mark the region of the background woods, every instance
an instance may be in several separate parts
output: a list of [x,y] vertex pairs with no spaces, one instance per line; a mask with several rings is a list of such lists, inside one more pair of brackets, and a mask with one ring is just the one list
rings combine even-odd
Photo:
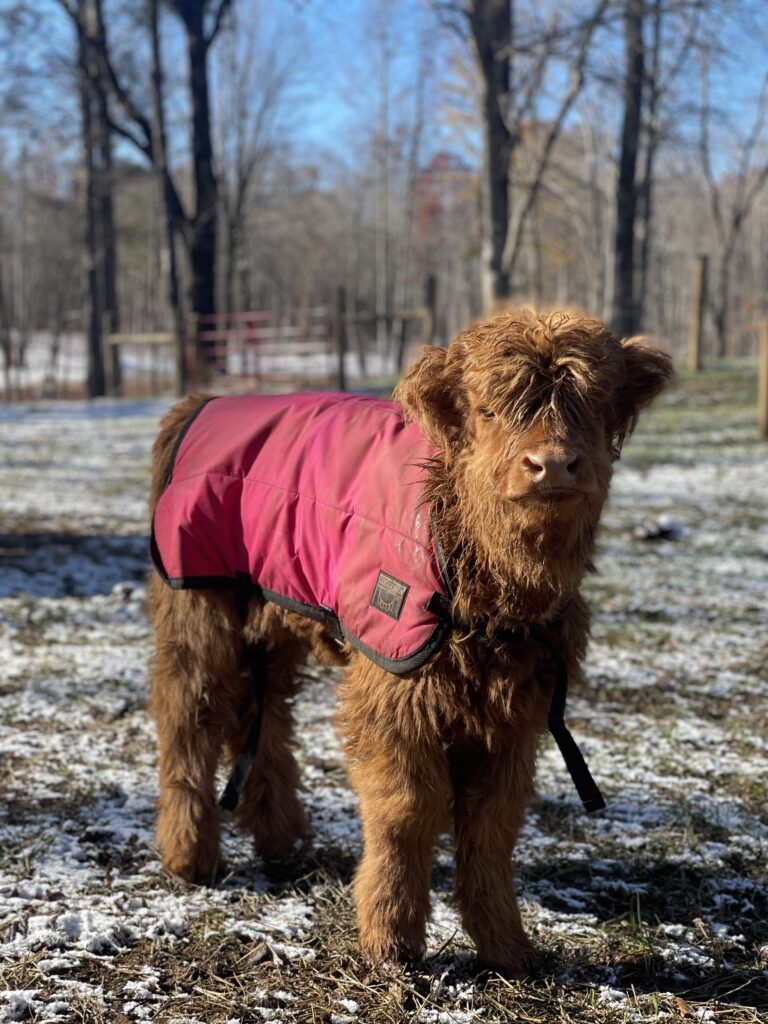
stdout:
[[106,333],[167,331],[181,337],[190,314],[268,310],[281,322],[300,323],[317,307],[330,307],[339,286],[346,291],[349,339],[363,366],[370,352],[396,363],[416,329],[402,313],[423,306],[427,285],[437,292],[435,336],[444,341],[466,320],[504,298],[584,307],[611,321],[620,332],[655,331],[680,355],[698,299],[693,267],[707,255],[710,287],[704,306],[704,355],[738,355],[756,350],[768,279],[768,34],[759,4],[743,0],[466,0],[350,0],[336,5],[289,5],[259,0],[6,0],[0,6],[2,38],[0,196],[0,329],[6,392],[18,390],[33,359],[42,360],[38,379],[55,382],[63,360],[76,358],[72,337],[87,337],[88,392],[102,394],[116,374],[103,340]]

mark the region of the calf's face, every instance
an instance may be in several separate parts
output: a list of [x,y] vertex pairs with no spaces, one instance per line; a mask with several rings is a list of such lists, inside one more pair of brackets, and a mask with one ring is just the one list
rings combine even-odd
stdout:
[[469,461],[474,469],[474,484],[488,486],[500,501],[512,503],[531,512],[536,509],[552,514],[567,514],[588,499],[602,492],[610,472],[610,459],[605,445],[600,444],[600,428],[591,423],[565,428],[541,419],[522,425],[514,425],[503,412],[495,412],[473,395],[470,399],[473,436]]
[[653,399],[672,373],[669,357],[637,338],[620,342],[597,320],[572,313],[536,314],[527,310],[513,310],[468,328],[457,336],[447,350],[428,349],[395,393],[429,436],[447,453],[466,494],[504,509],[505,517],[526,527],[577,520],[594,523],[607,494],[613,464],[641,409]]

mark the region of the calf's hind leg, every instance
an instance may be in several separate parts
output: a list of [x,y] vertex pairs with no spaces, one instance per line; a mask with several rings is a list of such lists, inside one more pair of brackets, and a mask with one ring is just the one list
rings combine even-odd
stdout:
[[207,591],[170,591],[154,576],[150,586],[150,609],[156,632],[156,646],[152,669],[152,709],[158,734],[160,786],[157,837],[166,870],[187,881],[211,881],[219,859],[219,816],[215,791],[215,772],[224,734],[232,729],[231,722],[236,718],[242,641],[233,603],[226,596]]
[[233,760],[240,752],[247,741],[258,707],[256,690],[261,689],[263,705],[261,726],[251,768],[242,790],[236,812],[236,821],[239,829],[253,834],[256,852],[266,858],[289,852],[296,841],[306,837],[309,829],[307,816],[299,798],[300,780],[299,769],[292,749],[293,721],[290,703],[297,690],[296,669],[306,656],[305,648],[289,642],[281,645],[264,646],[249,669],[253,648],[246,652],[243,678],[251,693],[250,711],[238,731],[228,742]]

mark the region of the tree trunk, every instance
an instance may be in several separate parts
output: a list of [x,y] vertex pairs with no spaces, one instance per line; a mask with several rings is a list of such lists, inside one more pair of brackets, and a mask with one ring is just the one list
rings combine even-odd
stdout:
[[392,314],[390,232],[391,181],[390,164],[390,112],[391,66],[393,50],[389,27],[385,18],[380,28],[379,83],[377,136],[375,150],[376,166],[375,215],[375,298],[377,318],[375,322],[376,345],[383,357],[389,360],[392,337]]
[[237,251],[239,247],[238,228],[231,216],[225,215],[225,250],[223,255],[224,263],[224,282],[223,295],[225,312],[230,313],[235,311],[235,282],[237,262]]
[[729,312],[730,298],[730,265],[733,253],[733,247],[726,247],[721,254],[713,316],[716,338],[716,354],[719,359],[725,358],[728,353]]
[[84,28],[88,21],[87,0],[78,0],[78,72],[82,127],[83,158],[85,174],[85,255],[87,290],[86,302],[87,312],[87,387],[89,398],[104,396],[106,386],[103,357],[101,324],[103,273],[103,250],[99,237],[99,216],[100,210],[96,142],[95,111],[91,47]]
[[621,337],[635,333],[638,327],[638,310],[635,259],[635,233],[638,193],[636,180],[641,124],[644,68],[644,44],[643,40],[644,0],[625,0],[624,16],[626,51],[626,67],[624,85],[624,113],[617,193],[617,213],[615,254],[613,326]]
[[[94,56],[95,73],[92,82],[95,97],[96,121],[96,135],[99,157],[99,216],[103,248],[104,294],[104,310],[108,315],[110,330],[115,333],[119,332],[120,324],[117,284],[117,251],[113,197],[114,187],[114,174],[112,148],[112,134],[109,115],[107,87],[98,71]],[[97,35],[96,45],[106,45],[103,40],[104,30],[102,0],[93,0],[95,28]]]
[[194,5],[192,16],[187,24],[190,93],[192,106],[192,145],[196,199],[191,248],[192,292],[192,310],[199,314],[215,313],[215,259],[218,197],[216,180],[213,167],[213,155],[210,126],[208,71],[207,63],[208,43],[204,35],[202,5]]
[[478,68],[481,74],[484,148],[481,190],[481,290],[484,309],[489,310],[497,300],[508,297],[510,290],[510,277],[504,266],[503,259],[510,218],[509,185],[509,168],[515,141],[507,125],[508,102],[510,86],[512,28],[512,0],[469,0],[468,9]]
[[224,205],[224,220],[225,246],[223,255],[224,265],[224,286],[223,290],[224,310],[228,313],[246,309],[243,305],[243,294],[237,295],[237,280],[243,247],[243,238],[242,227],[245,214],[245,206],[247,183],[238,182],[236,194],[232,200]]
[[631,329],[636,331],[644,321],[649,282],[649,272],[653,210],[653,179],[655,158],[658,141],[657,132],[650,128],[644,163],[643,179],[641,183],[639,197],[641,233],[638,276],[638,287],[636,301],[636,326]]
[[[206,36],[205,26],[206,0],[170,0],[170,5],[184,25],[186,31],[189,85],[192,114],[192,133],[191,142],[195,191],[195,204],[189,249],[191,270],[191,311],[198,316],[216,313],[216,250],[218,207],[218,187],[214,170],[210,118],[208,67],[208,52],[221,20]],[[218,362],[213,342],[199,344],[198,353],[201,363],[212,367]],[[220,11],[225,10],[226,3],[222,0]]]
[[[98,173],[99,233],[102,252],[103,300],[102,330],[117,334],[120,329],[119,303],[117,285],[117,246],[113,197],[114,187],[114,173],[112,149],[112,132],[110,123],[107,88],[101,76],[94,56],[94,75],[91,82],[94,96],[95,132],[98,156]],[[111,393],[119,394],[121,386],[118,348],[110,347],[108,351],[110,361],[105,371],[109,379]],[[103,23],[102,0],[93,0],[94,27],[98,37],[103,36]],[[102,336],[102,350],[106,346]]]
[[163,73],[158,21],[158,0],[148,0],[148,13],[152,50],[152,72],[151,77],[152,91],[154,164],[158,178],[163,204],[169,273],[168,282],[168,293],[174,327],[175,382],[177,393],[183,394],[187,387],[188,375],[185,354],[185,324],[179,283],[176,253],[176,244],[181,228],[178,220],[176,199],[167,162],[167,149],[163,93]]
[[2,351],[6,400],[10,401],[12,394],[12,382],[11,373],[13,358],[11,331],[11,320],[5,294],[2,265],[0,265],[0,351]]
[[[395,284],[394,310],[405,309],[414,300],[412,295],[411,278],[416,197],[416,189],[423,138],[425,97],[426,83],[429,71],[425,56],[428,43],[422,34],[420,54],[419,71],[416,85],[414,123],[409,139],[406,169],[406,188],[404,225],[401,230],[401,246],[398,260],[399,272]],[[401,319],[396,358],[396,368],[398,375],[402,374],[407,340],[407,320]]]
[[663,7],[662,0],[654,0],[653,8],[651,57],[650,66],[647,71],[647,126],[642,178],[639,187],[639,197],[641,233],[639,279],[637,298],[637,313],[638,327],[644,323],[645,308],[648,291],[648,287],[653,206],[654,165],[659,142],[658,113],[660,94],[659,78],[660,74],[660,55],[662,32]]

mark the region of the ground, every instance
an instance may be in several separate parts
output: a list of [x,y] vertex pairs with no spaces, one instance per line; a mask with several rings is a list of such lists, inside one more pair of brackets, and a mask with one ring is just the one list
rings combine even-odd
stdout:
[[332,724],[334,674],[310,666],[299,703],[300,753],[314,829],[311,847],[276,865],[252,860],[249,844],[226,826],[227,878],[214,888],[180,886],[163,874],[152,837],[156,790],[154,733],[146,708],[150,636],[143,605],[147,556],[144,506],[150,444],[165,403],[54,404],[0,408],[0,724],[3,803],[0,807],[0,1016],[1,1020],[231,1024],[264,1020],[330,1022],[623,1022],[689,1019],[737,1024],[767,1019],[768,983],[766,620],[768,460],[754,429],[754,370],[736,367],[683,382],[665,396],[625,449],[602,527],[596,573],[586,587],[595,618],[587,688],[570,696],[568,720],[608,801],[604,813],[585,815],[551,739],[541,751],[538,799],[530,811],[516,861],[524,916],[539,955],[536,976],[522,984],[474,971],[471,946],[450,905],[451,837],[440,839],[433,879],[433,916],[426,962],[410,970],[370,970],[357,955],[349,883],[361,845],[355,801],[347,786]]

